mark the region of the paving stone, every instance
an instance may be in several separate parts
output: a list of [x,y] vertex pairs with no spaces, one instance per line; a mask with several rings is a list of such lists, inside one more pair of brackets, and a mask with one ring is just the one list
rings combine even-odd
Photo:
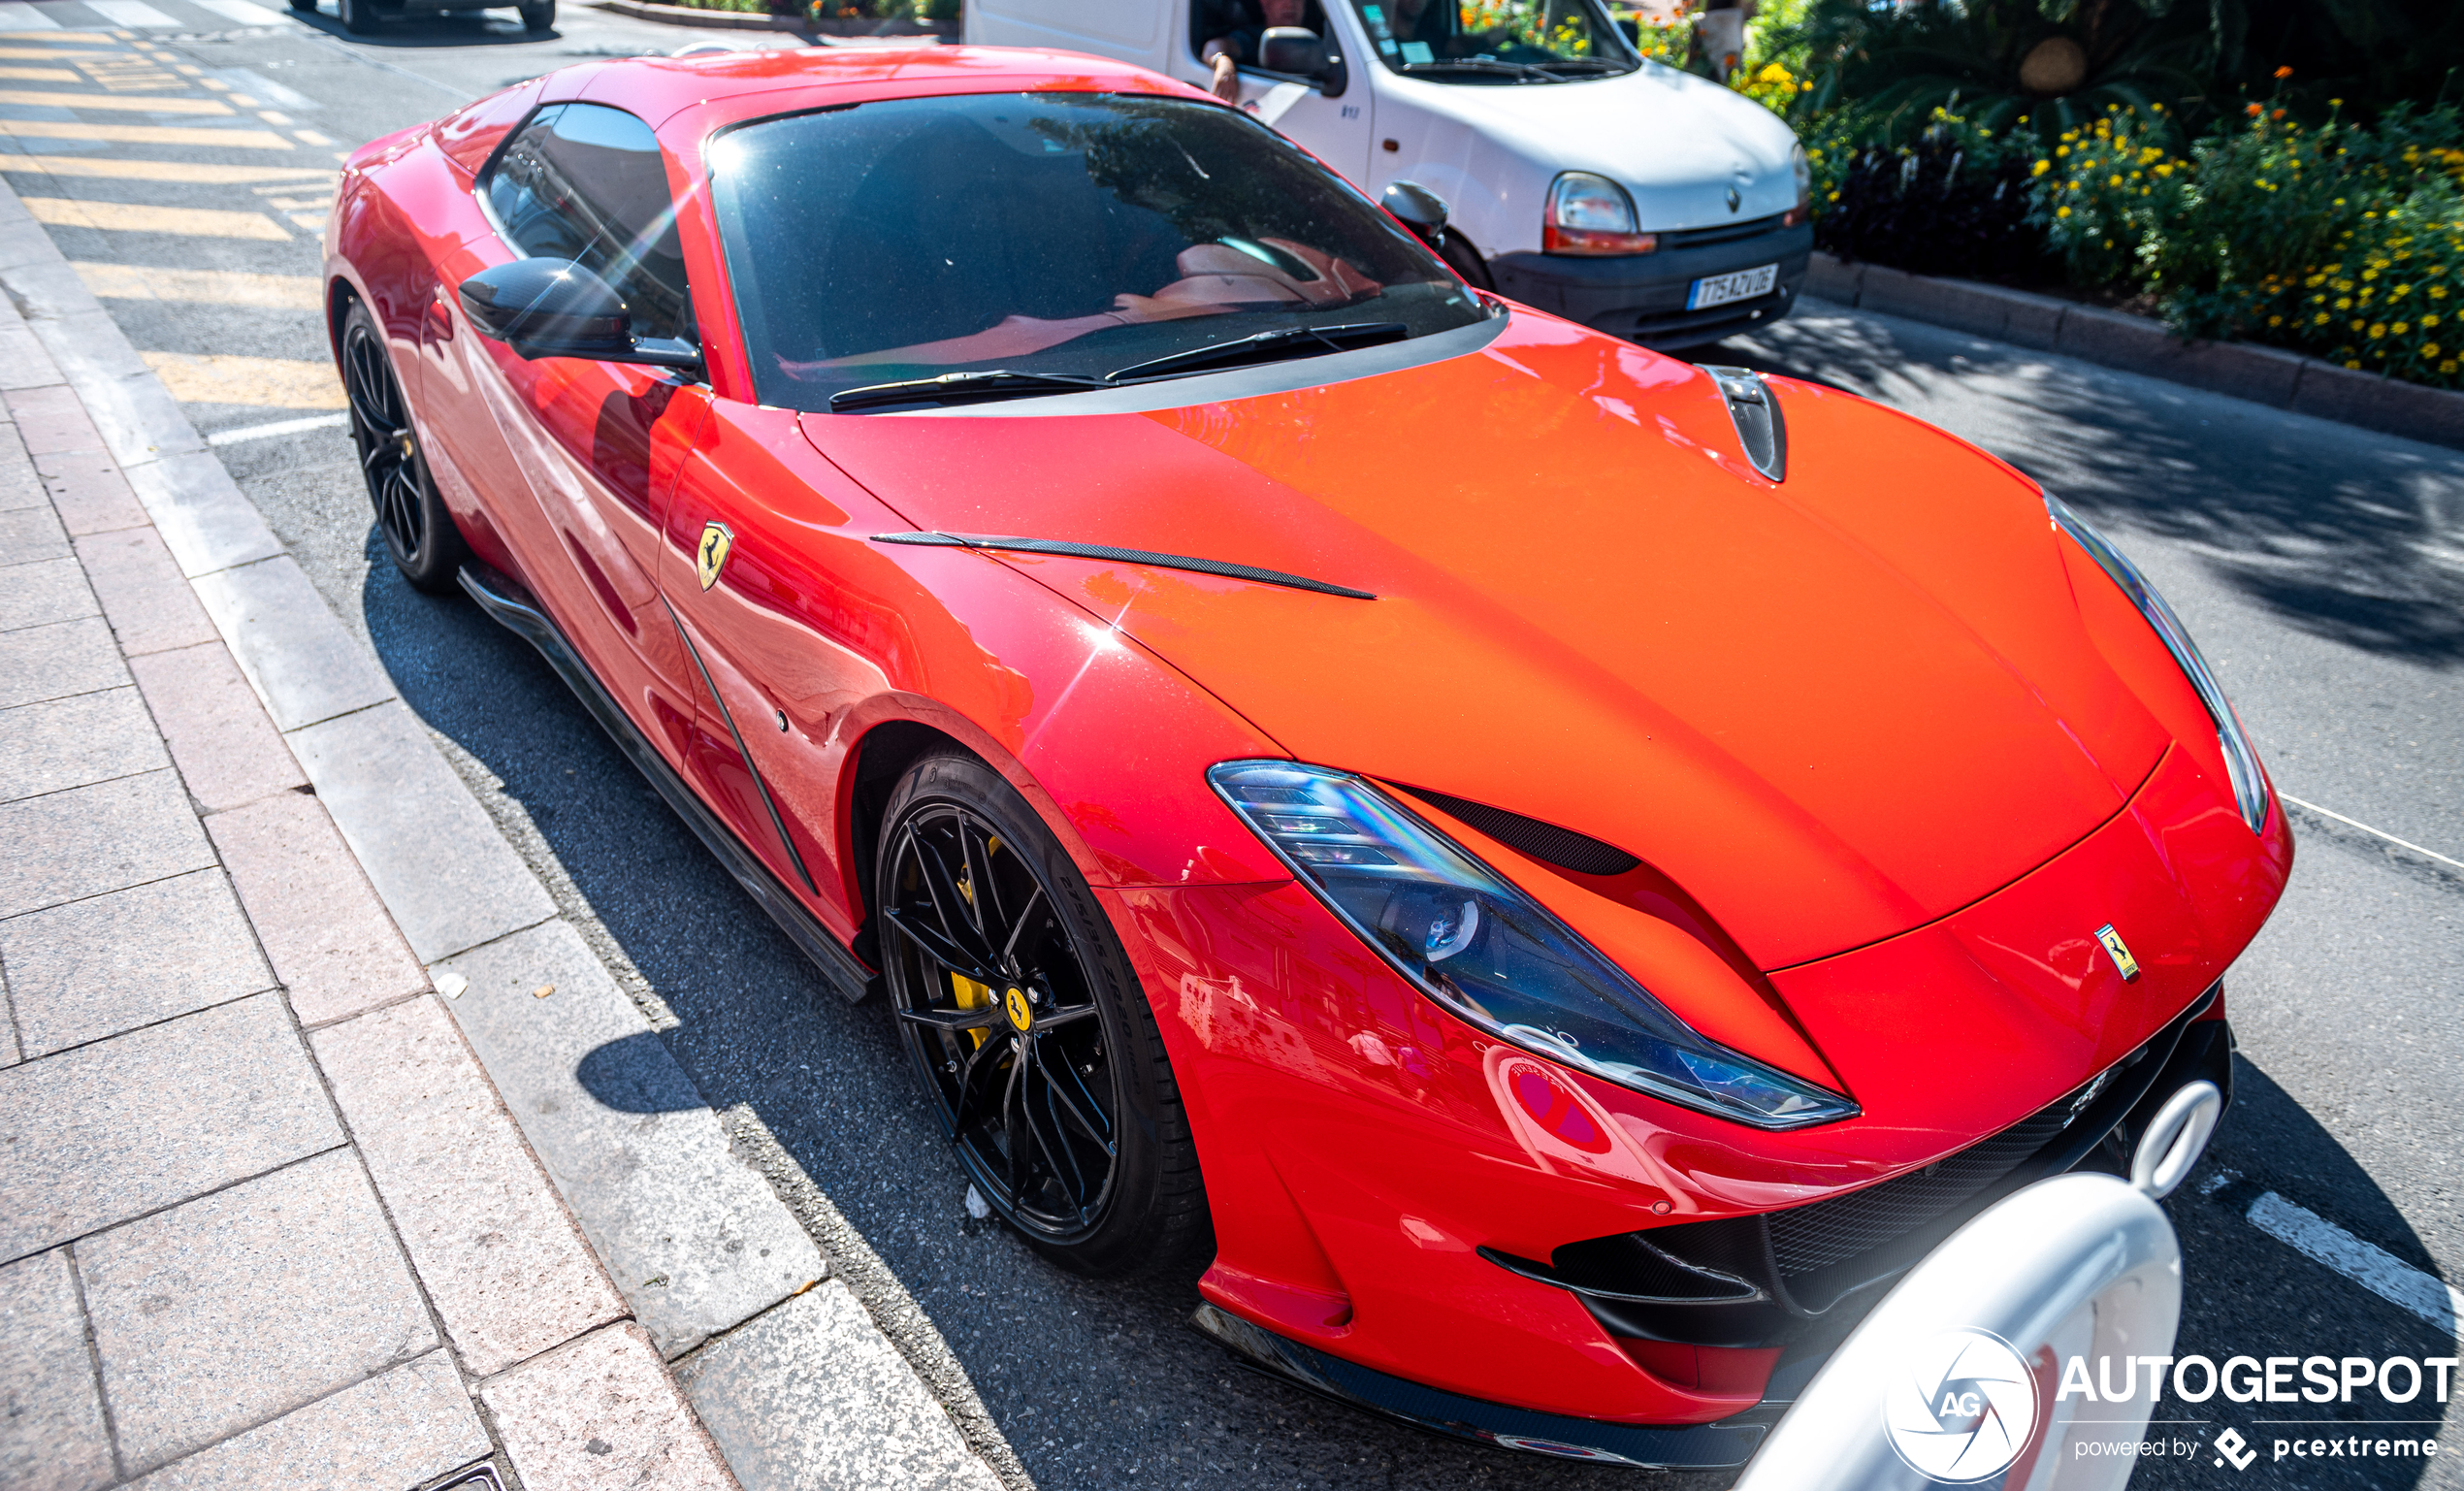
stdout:
[[[185,574],[195,576],[281,555],[286,552],[214,454],[199,451],[190,454],[166,456],[122,466],[122,472]],[[175,405],[166,413],[186,427]]]
[[110,621],[122,651],[131,657],[219,640],[218,632],[156,530],[147,525],[83,536],[76,540],[76,550],[105,616]]
[[343,1135],[277,995],[263,994],[0,1071],[0,1165],[9,1176],[9,1204],[0,1208],[0,1259],[13,1259],[338,1146]]
[[0,922],[0,959],[8,969],[12,999],[27,1054],[39,1055],[104,1038],[272,988],[275,982],[223,872],[211,868]]
[[629,1491],[654,1485],[665,1491],[734,1491],[737,1483],[719,1459],[640,1328],[628,1324],[604,1329],[484,1383],[481,1391],[517,1474],[531,1491]]
[[0,918],[176,875],[214,863],[212,853],[175,772],[165,769],[0,805],[0,840],[10,851],[0,858]]
[[53,1249],[0,1268],[0,1483],[17,1491],[98,1491],[115,1479],[83,1321],[66,1249]]
[[262,945],[289,993],[291,1006],[304,1025],[319,1025],[425,989],[428,977],[388,916],[317,798],[285,792],[206,821]]
[[557,921],[469,953],[445,965],[469,979],[470,988],[449,1007],[618,1286],[664,1354],[673,1358],[760,1313],[823,1276],[824,1264],[810,1238],[761,1175],[737,1155],[722,1125],[671,1055],[568,924]]
[[1002,1481],[966,1445],[948,1414],[845,1285],[834,1280],[785,1303],[679,1364],[677,1374],[684,1390],[739,1480],[752,1487],[829,1487],[833,1491],[893,1491],[924,1486],[998,1491]]
[[38,506],[0,512],[0,566],[11,566],[64,557],[70,553],[66,535],[57,513]]
[[74,557],[5,566],[0,575],[0,632],[8,632],[101,614],[95,598]]
[[42,483],[68,533],[80,535],[146,525],[150,520],[116,465],[106,452],[96,449],[48,454],[34,462]]
[[488,1454],[492,1445],[451,1361],[439,1350],[432,1352],[158,1470],[133,1484],[137,1491],[262,1491],[269,1486],[398,1488],[421,1484]]
[[4,399],[28,454],[37,457],[62,451],[104,448],[104,441],[75,390],[63,383],[7,392]]
[[128,673],[107,624],[99,616],[15,632],[0,632],[0,707],[66,697],[128,683]]
[[287,734],[291,746],[403,934],[423,962],[432,962],[548,919],[555,911],[547,892],[445,761],[406,705],[392,702]]
[[192,578],[199,598],[277,725],[285,732],[394,697],[392,684],[334,614],[293,559],[283,556]]
[[440,1002],[430,997],[393,1006],[317,1032],[310,1042],[342,1115],[464,1366],[475,1376],[485,1378],[627,1313],[623,1300],[601,1271]]
[[439,1345],[413,1280],[355,1154],[340,1150],[143,1218],[76,1246],[106,1396],[128,1470],[150,1470],[435,1349]]
[[60,381],[60,376],[36,335],[19,320],[0,327],[0,391],[37,387]]
[[308,785],[306,775],[222,643],[216,637],[198,646],[130,658],[129,667],[192,795],[210,815]]
[[118,688],[0,710],[0,802],[158,769],[171,764],[145,702],[135,688]]

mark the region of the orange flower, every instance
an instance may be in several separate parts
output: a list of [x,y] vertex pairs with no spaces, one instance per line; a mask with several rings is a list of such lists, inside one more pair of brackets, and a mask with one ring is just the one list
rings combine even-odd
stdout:
[[2254,102],[2246,106],[2247,114],[2254,118],[2259,116],[2262,112],[2262,107]]
[[2280,81],[2290,78],[2294,71],[2289,65],[2278,67],[2273,76]]
[[2280,121],[2286,117],[2286,111],[2281,108],[2272,111],[2271,117],[2274,119]]

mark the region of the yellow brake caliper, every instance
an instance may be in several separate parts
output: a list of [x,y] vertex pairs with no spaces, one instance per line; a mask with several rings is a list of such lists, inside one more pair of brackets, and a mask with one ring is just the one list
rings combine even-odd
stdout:
[[[950,976],[953,985],[955,1001],[960,1010],[972,1010],[991,1007],[995,1003],[993,994],[989,987],[953,972]],[[956,887],[962,898],[972,905],[974,896],[970,878],[963,873],[956,882]],[[980,1049],[990,1033],[988,1029],[979,1028],[964,1032],[975,1048]],[[988,842],[988,853],[998,852],[1002,843],[996,836]]]

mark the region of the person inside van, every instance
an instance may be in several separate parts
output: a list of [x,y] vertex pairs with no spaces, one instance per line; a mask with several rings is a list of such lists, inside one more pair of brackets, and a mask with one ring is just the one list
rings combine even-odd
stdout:
[[1226,102],[1237,105],[1241,100],[1237,68],[1243,63],[1255,64],[1261,58],[1263,34],[1269,28],[1304,26],[1308,17],[1309,0],[1216,0],[1201,6],[1201,32],[1209,36],[1200,49],[1200,58],[1214,69],[1210,91]]

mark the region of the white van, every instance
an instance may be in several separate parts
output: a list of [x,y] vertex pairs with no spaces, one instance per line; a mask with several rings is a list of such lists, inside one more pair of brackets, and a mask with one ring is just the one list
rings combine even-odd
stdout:
[[1244,106],[1378,198],[1394,181],[1417,182],[1449,205],[1444,254],[1472,283],[1618,336],[1669,350],[1709,341],[1782,316],[1795,301],[1812,251],[1806,157],[1788,126],[1766,109],[1717,83],[1642,59],[1596,0],[1276,0],[1279,13],[1301,12],[1300,27],[1268,27],[1264,0],[968,0],[964,30],[967,43],[1086,51],[1139,64],[1206,89],[1215,76],[1204,55],[1232,42]]

